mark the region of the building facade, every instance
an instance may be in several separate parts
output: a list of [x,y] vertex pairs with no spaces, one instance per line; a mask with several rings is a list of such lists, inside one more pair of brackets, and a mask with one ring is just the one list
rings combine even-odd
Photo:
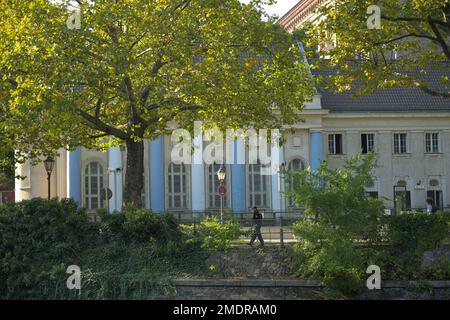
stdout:
[[[394,208],[395,188],[401,188],[404,196],[404,209],[422,209],[426,207],[426,198],[432,198],[437,208],[450,208],[450,100],[428,95],[417,89],[391,89],[357,99],[352,98],[350,93],[336,94],[320,90],[311,102],[306,105],[302,113],[305,121],[294,126],[294,132],[287,135],[286,143],[281,147],[273,147],[271,151],[289,168],[317,168],[324,159],[329,159],[331,166],[338,167],[354,155],[374,150],[377,154],[378,164],[374,174],[374,184],[367,187],[367,194],[384,200],[386,208]],[[144,191],[142,195],[145,207],[157,212],[174,211],[203,212],[220,209],[221,198],[217,193],[219,182],[216,174],[221,164],[206,165],[201,161],[193,161],[194,164],[174,164],[171,159],[172,142],[169,136],[163,136],[153,141],[145,141]],[[79,148],[70,152],[60,150],[51,179],[52,197],[71,198],[90,211],[106,207],[110,212],[121,209],[123,192],[126,150],[114,148],[101,152]],[[262,166],[258,164],[249,164],[247,147],[242,140],[233,141],[231,148],[233,163],[225,166],[227,194],[224,199],[224,205],[227,211],[237,213],[246,212],[254,205],[268,211],[298,210],[292,201],[283,196],[284,184],[278,173],[271,175],[261,175]],[[26,163],[17,168],[17,174],[28,178],[16,181],[16,201],[47,196],[47,176],[43,165],[32,166]],[[300,2],[280,20],[280,24],[291,30],[304,21],[313,18],[313,8],[326,2],[321,0],[305,0]],[[201,153],[192,155],[193,160],[201,158]],[[199,142],[203,144],[202,137],[198,137]]]
[[[333,167],[338,167],[354,155],[374,150],[378,156],[378,165],[374,173],[374,184],[366,189],[370,195],[383,198],[387,208],[393,208],[394,186],[407,187],[406,208],[417,209],[425,208],[427,197],[432,197],[437,207],[450,208],[450,107],[445,100],[438,102],[439,98],[428,97],[416,90],[399,90],[405,93],[381,93],[358,100],[345,95],[336,95],[324,92],[317,96],[303,111],[305,121],[295,126],[295,131],[287,135],[286,143],[282,147],[272,148],[271,153],[279,152],[281,161],[291,168],[305,168],[310,166],[315,170],[326,157]],[[159,212],[168,211],[206,211],[220,208],[220,198],[216,191],[219,183],[216,173],[221,164],[174,164],[171,160],[172,141],[168,135],[155,140],[145,142],[145,189],[142,196],[146,207]],[[61,151],[51,178],[52,197],[74,198],[81,206],[93,211],[99,208],[121,209],[126,151],[119,148],[111,148],[106,153],[80,148],[71,152]],[[227,194],[223,203],[227,210],[237,213],[244,212],[254,206],[275,211],[295,209],[295,205],[283,196],[278,175],[261,175],[261,165],[249,164],[247,158],[244,164],[234,163],[225,166]],[[16,201],[47,196],[47,180],[44,165],[31,166],[26,163],[18,168],[18,174],[28,178],[16,181]],[[241,157],[249,152],[242,140],[233,141],[232,149],[235,157]],[[107,201],[105,194],[105,188],[109,188],[112,198]],[[371,103],[378,101],[376,107]]]

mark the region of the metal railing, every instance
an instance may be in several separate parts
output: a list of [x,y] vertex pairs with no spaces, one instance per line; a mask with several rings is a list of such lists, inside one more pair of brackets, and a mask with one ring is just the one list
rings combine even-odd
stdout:
[[[277,211],[261,211],[263,218],[261,222],[261,233],[264,240],[270,243],[279,243],[281,247],[287,242],[295,241],[295,237],[293,232],[292,225],[297,221],[305,218],[304,214],[302,210],[296,210],[294,211],[285,211],[281,212]],[[220,219],[220,211],[213,211],[197,212],[184,211],[174,212],[170,212],[178,221],[181,224],[186,224],[197,225],[204,219],[213,217],[219,219]],[[224,221],[230,220],[241,225],[242,231],[247,232],[249,237],[254,225],[253,214],[249,212],[233,213],[228,213],[224,214]],[[239,240],[243,240],[246,238],[242,238]]]
[[[292,225],[299,220],[305,218],[303,210],[297,210],[278,212],[280,211],[267,211],[261,210],[263,217],[261,224],[261,233],[263,238],[266,243],[275,243],[283,246],[289,242],[295,242],[295,238]],[[195,227],[205,219],[214,217],[220,220],[220,211],[216,210],[210,210],[201,212],[189,211],[170,211],[166,213],[173,215],[179,224],[192,225]],[[224,214],[224,221],[232,221],[239,224],[245,235],[238,239],[238,241],[248,242],[255,224],[252,213],[248,212],[234,213],[228,212]],[[91,222],[101,222],[100,216],[94,212],[88,213]]]

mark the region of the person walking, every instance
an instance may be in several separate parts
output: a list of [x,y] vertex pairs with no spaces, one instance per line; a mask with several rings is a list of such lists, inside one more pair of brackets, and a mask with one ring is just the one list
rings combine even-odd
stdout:
[[254,207],[252,208],[253,214],[253,233],[251,239],[249,243],[250,246],[252,246],[257,237],[260,243],[259,247],[264,247],[264,241],[261,232],[262,221],[263,217],[262,215],[257,208],[258,207]]

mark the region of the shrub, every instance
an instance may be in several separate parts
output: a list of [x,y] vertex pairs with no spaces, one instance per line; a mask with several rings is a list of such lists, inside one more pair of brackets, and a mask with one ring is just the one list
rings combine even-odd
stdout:
[[[289,173],[288,177],[293,188],[287,193],[306,208],[307,219],[294,224],[294,232],[299,241],[294,251],[294,266],[300,276],[321,280],[333,293],[350,294],[355,293],[359,290],[366,268],[373,263],[381,268],[384,278],[419,279],[426,274],[421,265],[421,259],[424,251],[436,249],[448,235],[450,218],[448,213],[429,214],[425,213],[407,213],[395,216],[384,216],[382,201],[366,197],[365,187],[371,180],[371,173],[376,165],[373,153],[364,157],[358,156],[350,160],[342,167],[338,169],[329,168],[328,163],[323,163],[317,172],[306,170]],[[433,272],[440,277],[449,272]]]
[[226,220],[223,225],[218,218],[207,218],[197,225],[193,225],[189,226],[185,225],[183,227],[184,232],[192,241],[200,243],[202,248],[208,251],[223,251],[229,248],[232,240],[238,239],[242,234],[240,229],[240,225],[230,220]]
[[[363,252],[355,249],[351,241],[340,239],[330,239],[325,242],[315,243],[309,241],[301,240],[294,248],[294,266],[299,276],[319,280],[321,280],[326,287],[326,292],[332,297],[336,297],[340,295],[349,295],[357,293],[361,287],[361,283],[365,262],[365,258]],[[298,224],[293,228],[298,232]],[[326,234],[327,232],[321,233]]]
[[405,213],[390,217],[388,225],[388,241],[400,251],[398,252],[417,256],[421,256],[425,251],[437,248],[442,242],[448,234],[448,228],[446,219],[443,214],[439,214],[415,213]]
[[450,211],[439,211],[438,210],[437,215],[440,215],[443,220],[446,221],[450,228]]
[[61,262],[69,264],[76,264],[83,249],[96,243],[98,238],[98,226],[90,222],[84,210],[78,210],[76,204],[69,200],[62,201],[34,199],[19,203],[0,206],[0,298],[18,297],[32,295],[43,279],[59,273]]
[[102,232],[105,238],[125,241],[142,243],[151,241],[155,241],[159,243],[167,243],[171,241],[180,241],[182,235],[177,222],[173,216],[169,214],[156,214],[151,211],[143,209],[139,209],[132,207],[127,207],[122,213],[108,214],[105,211],[100,213],[102,224]]
[[412,274],[419,275],[422,271],[421,264],[423,254],[427,251],[437,249],[442,243],[449,233],[449,229],[446,215],[442,213],[433,213],[435,214],[412,212],[404,212],[402,214],[390,217],[387,222],[387,229],[386,236],[387,240],[392,247],[392,253],[395,257],[396,272],[398,276],[405,277]]
[[294,198],[298,204],[305,206],[307,219],[296,223],[293,228],[299,242],[294,251],[295,259],[295,266],[300,276],[312,278],[322,281],[330,292],[338,293],[347,295],[355,293],[361,288],[361,280],[366,268],[364,252],[355,248],[354,243],[362,243],[366,245],[371,245],[380,241],[384,211],[382,201],[366,197],[365,186],[372,181],[371,173],[375,165],[375,158],[372,153],[364,157],[358,156],[350,160],[342,167],[338,169],[331,169],[326,162],[322,164],[318,171],[314,172],[310,170],[296,171],[288,173],[288,177],[292,182],[293,189],[288,190],[288,194]]
[[[77,205],[69,200],[50,200],[34,199],[15,204],[0,205],[0,299],[128,299],[132,298],[147,299],[149,294],[158,293],[160,289],[170,288],[169,282],[172,277],[181,277],[208,272],[205,263],[205,252],[199,249],[198,245],[186,244],[174,218],[169,215],[157,215],[148,211],[129,208],[122,214],[107,214],[103,209],[101,223],[92,223],[84,210],[77,209]],[[67,275],[66,268],[72,264],[80,266],[82,273],[82,293],[68,290],[66,286]]]

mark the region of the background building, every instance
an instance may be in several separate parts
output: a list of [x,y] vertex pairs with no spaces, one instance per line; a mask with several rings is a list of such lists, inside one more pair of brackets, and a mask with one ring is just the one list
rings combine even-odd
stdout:
[[[320,90],[311,103],[307,104],[303,112],[305,122],[296,124],[294,133],[288,135],[286,143],[282,148],[272,148],[272,154],[277,153],[289,168],[317,168],[324,159],[328,158],[332,166],[337,167],[358,153],[374,150],[378,155],[378,166],[374,173],[374,184],[366,187],[368,194],[383,199],[387,208],[394,208],[394,186],[403,190],[405,209],[425,209],[427,196],[433,198],[438,208],[450,208],[450,100],[428,95],[418,89],[390,89],[354,100],[349,93],[337,94]],[[169,211],[199,211],[217,210],[220,206],[220,199],[216,191],[219,184],[216,173],[221,166],[204,164],[180,165],[171,163],[170,154],[171,146],[170,137],[160,137],[157,141],[145,141],[145,189],[142,196],[146,207],[158,212]],[[52,177],[52,196],[61,198],[70,197],[91,211],[104,207],[112,211],[121,209],[124,176],[125,151],[115,147],[104,153],[80,148],[73,152],[60,151]],[[228,193],[225,199],[225,208],[235,213],[246,212],[254,205],[269,211],[295,210],[295,204],[280,193],[283,188],[278,175],[268,176],[260,175],[261,165],[250,165],[247,160],[246,164],[234,164],[225,166]],[[46,197],[47,187],[46,173],[43,165],[33,167],[26,163],[18,168],[17,174],[28,177],[24,180],[16,180],[16,201],[38,197]],[[324,0],[303,0],[278,21],[290,31],[306,20],[315,19],[313,11],[315,6],[324,4]],[[239,140],[233,143],[232,150],[234,158],[246,156],[247,152],[245,144]],[[106,187],[111,191],[112,199],[106,200]],[[437,79],[439,75],[430,74]]]

